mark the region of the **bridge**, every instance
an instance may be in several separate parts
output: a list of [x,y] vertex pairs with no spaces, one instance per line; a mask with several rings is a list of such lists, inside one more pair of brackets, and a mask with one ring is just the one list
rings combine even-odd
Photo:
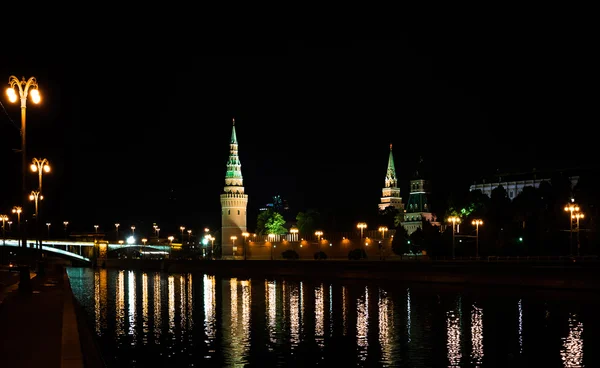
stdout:
[[[72,259],[87,262],[91,262],[94,247],[98,243],[87,241],[74,241],[44,240],[42,243],[42,250]],[[171,246],[155,245],[129,244],[114,244],[108,243],[107,247],[109,251],[120,249],[133,248],[138,248],[149,249],[160,252],[169,252]],[[19,247],[19,240],[15,239],[7,239],[0,242],[0,243],[10,247]],[[29,245],[36,244],[32,241],[28,241]]]

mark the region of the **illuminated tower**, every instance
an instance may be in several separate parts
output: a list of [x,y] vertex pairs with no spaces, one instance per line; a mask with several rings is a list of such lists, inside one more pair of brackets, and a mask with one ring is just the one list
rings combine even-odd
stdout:
[[[225,179],[224,191],[220,197],[222,212],[221,241],[222,257],[231,259],[234,255],[233,243],[230,237],[235,236],[239,239],[243,239],[242,233],[247,231],[247,209],[248,197],[244,192],[243,179],[241,171],[241,165],[238,154],[238,145],[235,128],[235,120],[233,120],[233,125],[230,146],[230,151]],[[239,250],[236,254],[240,254]]]
[[428,221],[435,226],[440,226],[436,216],[432,211],[429,198],[430,196],[430,188],[429,181],[425,179],[425,172],[422,156],[419,161],[418,167],[410,183],[410,192],[404,215],[404,219],[401,223],[409,235],[411,234],[419,228],[422,228],[423,221]]
[[392,144],[390,144],[390,150],[386,175],[385,180],[385,186],[382,190],[382,195],[381,202],[379,205],[379,210],[385,210],[387,207],[392,206],[399,211],[403,211],[403,206],[402,199],[400,195],[400,190],[397,179],[392,151]]

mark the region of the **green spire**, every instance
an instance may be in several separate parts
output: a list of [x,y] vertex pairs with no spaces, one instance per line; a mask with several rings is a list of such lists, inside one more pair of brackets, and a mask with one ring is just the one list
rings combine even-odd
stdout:
[[235,128],[235,119],[233,119],[233,125],[231,139],[231,143],[233,144],[237,144],[237,140]]
[[392,144],[390,144],[390,150],[386,175],[385,184],[386,182],[386,187],[396,187],[397,185],[397,180],[394,161],[393,157],[392,148]]

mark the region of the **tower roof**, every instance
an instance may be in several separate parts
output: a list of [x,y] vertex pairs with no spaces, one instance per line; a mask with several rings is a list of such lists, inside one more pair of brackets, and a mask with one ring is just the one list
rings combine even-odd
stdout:
[[390,144],[390,150],[386,175],[386,183],[390,183],[391,185],[389,186],[395,187],[397,182],[396,172],[395,170],[395,166],[392,149],[392,144]]
[[428,179],[427,176],[429,175],[426,169],[424,161],[423,156],[420,156],[412,179],[414,180],[423,179]]
[[233,119],[233,125],[231,139],[231,143],[233,144],[237,144],[237,139],[235,127],[235,119]]

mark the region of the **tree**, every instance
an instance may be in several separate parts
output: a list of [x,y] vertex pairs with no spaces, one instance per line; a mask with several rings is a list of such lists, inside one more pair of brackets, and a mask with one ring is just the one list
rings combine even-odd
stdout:
[[261,235],[272,234],[280,235],[285,234],[289,231],[283,226],[285,224],[285,220],[281,214],[270,209],[260,212],[257,221],[257,233]]
[[398,209],[393,206],[389,206],[384,209],[378,211],[378,219],[381,225],[384,225],[390,228],[397,226],[396,224],[398,215],[401,215],[401,213]]
[[309,209],[305,212],[299,212],[296,218],[297,222],[297,226],[300,234],[313,234],[317,227],[320,223],[320,213],[313,209]]
[[403,226],[399,226],[396,230],[396,232],[392,241],[392,250],[394,254],[402,256],[404,254],[411,252],[410,241],[406,230]]

